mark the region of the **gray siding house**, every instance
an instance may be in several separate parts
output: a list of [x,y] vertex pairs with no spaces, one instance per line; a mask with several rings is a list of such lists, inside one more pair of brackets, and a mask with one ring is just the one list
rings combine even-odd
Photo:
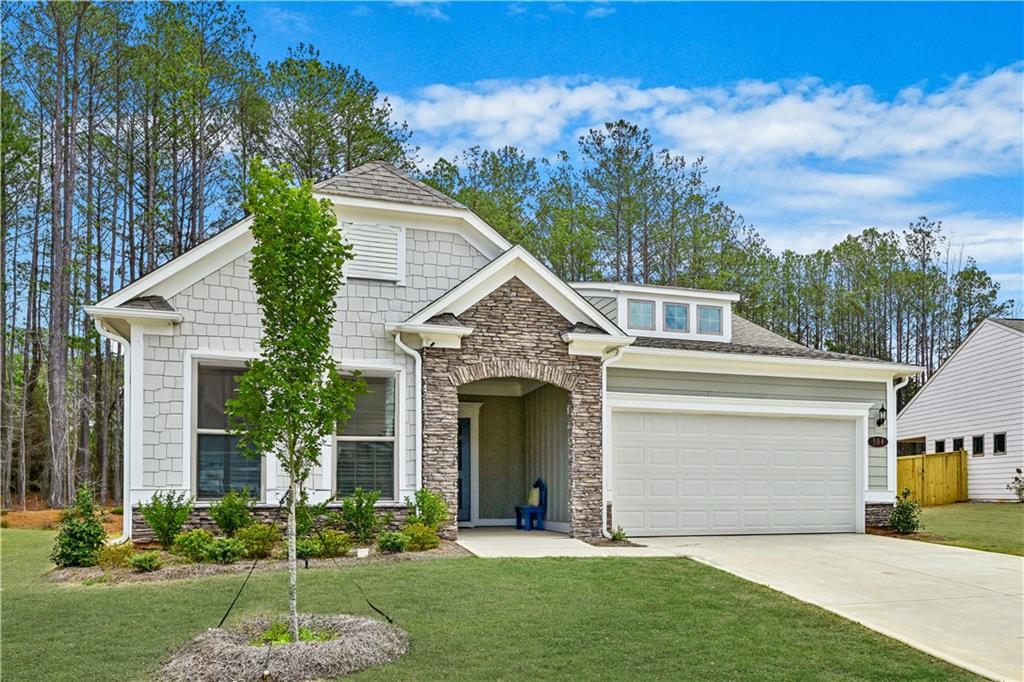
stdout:
[[[341,370],[361,372],[370,387],[344,430],[324,440],[320,465],[306,484],[314,500],[332,499],[359,487],[381,490],[381,504],[401,514],[405,498],[424,485],[446,496],[456,520],[445,531],[451,538],[461,526],[510,525],[532,482],[540,477],[549,485],[548,527],[589,538],[621,525],[632,535],[816,532],[855,532],[885,520],[895,497],[895,420],[883,417],[895,404],[895,390],[920,368],[802,347],[732,313],[735,293],[628,284],[563,282],[523,248],[513,246],[466,207],[384,163],[370,163],[314,186],[317,195],[332,202],[343,236],[355,249],[338,296],[332,351]],[[125,515],[125,535],[142,539],[149,533],[136,509],[157,491],[180,490],[196,497],[198,522],[209,504],[229,490],[249,487],[270,510],[286,492],[275,458],[245,459],[226,427],[225,404],[246,361],[257,355],[262,321],[248,273],[253,236],[245,219],[88,309],[100,333],[125,348],[124,498],[134,513]]]

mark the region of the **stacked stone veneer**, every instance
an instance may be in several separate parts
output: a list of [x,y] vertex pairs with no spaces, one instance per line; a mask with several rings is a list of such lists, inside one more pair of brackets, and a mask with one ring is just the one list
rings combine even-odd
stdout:
[[865,527],[888,527],[890,516],[894,505],[885,503],[873,503],[865,505]]
[[[602,487],[602,419],[600,358],[570,355],[561,335],[573,325],[517,278],[513,278],[458,316],[460,323],[473,328],[474,332],[462,339],[461,348],[428,348],[423,350],[423,485],[445,496],[454,519],[457,506],[457,449],[458,387],[469,382],[492,378],[524,378],[546,382],[566,390],[570,397],[569,432],[569,508],[571,533],[580,538],[600,535]],[[442,531],[447,538],[455,537],[457,527],[452,523]]]

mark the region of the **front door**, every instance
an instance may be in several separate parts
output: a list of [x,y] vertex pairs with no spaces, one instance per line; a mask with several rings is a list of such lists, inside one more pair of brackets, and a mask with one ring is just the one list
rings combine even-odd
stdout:
[[463,522],[471,521],[470,485],[471,449],[471,419],[467,417],[460,417],[458,421],[458,508],[457,520]]

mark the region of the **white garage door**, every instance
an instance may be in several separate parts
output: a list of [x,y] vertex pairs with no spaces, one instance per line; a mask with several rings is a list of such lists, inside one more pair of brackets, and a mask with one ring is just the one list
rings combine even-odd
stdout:
[[612,475],[613,525],[621,525],[632,535],[673,535],[848,532],[856,531],[855,420],[685,413],[617,411],[613,413]]

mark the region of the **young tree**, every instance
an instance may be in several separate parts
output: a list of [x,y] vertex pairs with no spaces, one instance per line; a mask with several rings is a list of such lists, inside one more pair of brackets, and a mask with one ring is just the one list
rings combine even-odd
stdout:
[[308,179],[295,187],[290,173],[283,168],[275,171],[254,160],[246,208],[253,216],[252,232],[256,243],[252,251],[251,276],[263,315],[263,335],[260,341],[261,357],[248,363],[235,399],[227,403],[234,431],[240,438],[240,445],[249,456],[275,455],[289,478],[288,515],[289,604],[292,639],[298,642],[296,535],[296,505],[302,486],[319,459],[322,440],[350,416],[361,381],[342,377],[330,355],[330,337],[343,265],[352,255],[351,247],[343,243],[329,201],[316,202]]

